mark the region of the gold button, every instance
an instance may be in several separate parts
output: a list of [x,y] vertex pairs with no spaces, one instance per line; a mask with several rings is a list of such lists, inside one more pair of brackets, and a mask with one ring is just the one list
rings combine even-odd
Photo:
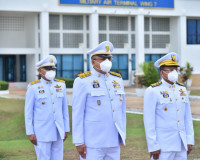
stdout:
[[181,131],[182,130],[179,130],[179,134]]
[[51,85],[48,86],[51,87]]
[[113,99],[110,100],[113,101]]
[[175,84],[174,87],[175,89]]
[[98,74],[98,77],[101,77],[101,74]]
[[106,74],[107,78],[109,75],[110,74]]
[[55,113],[55,110],[52,112]]
[[110,91],[110,88],[107,90]]
[[53,83],[51,82],[50,82],[51,84]]
[[182,100],[184,100],[184,97],[182,97]]
[[114,120],[114,123],[116,123],[116,120]]
[[53,121],[56,122],[56,120]]
[[175,91],[175,89],[172,90]]
[[171,86],[168,87],[171,88]]
[[176,98],[176,102],[178,99],[179,98]]
[[114,112],[115,112],[114,108],[113,111]]
[[54,102],[51,103],[54,104]]
[[50,94],[53,95],[53,93]]
[[177,121],[180,122],[180,120]]
[[104,80],[107,81],[107,79]]
[[179,109],[176,110],[179,111]]

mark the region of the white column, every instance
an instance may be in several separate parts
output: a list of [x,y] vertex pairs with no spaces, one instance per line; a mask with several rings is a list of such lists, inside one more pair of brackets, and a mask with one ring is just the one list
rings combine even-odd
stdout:
[[178,29],[179,27],[178,34],[178,51],[179,57],[180,61],[179,59],[179,63],[181,66],[185,66],[185,65],[187,61],[187,57],[186,53],[187,55],[186,49],[185,47],[187,42],[186,41],[187,35],[186,35],[187,33],[186,24],[187,26],[186,21],[187,23],[186,18],[186,17],[184,14],[182,17],[181,15],[178,19]]
[[144,15],[140,14],[136,16],[136,40],[135,38],[136,44],[136,72],[138,72],[138,65],[144,62],[145,61],[144,54]]
[[[99,17],[98,12],[97,14],[98,9],[97,7],[93,7],[93,12],[90,16],[89,22],[90,26],[90,49],[92,49],[98,46],[99,42]],[[92,66],[90,62],[90,71],[92,68]]]
[[41,51],[41,59],[45,58],[48,54],[49,56],[49,12],[44,11],[46,12],[41,12],[40,15],[40,35]]

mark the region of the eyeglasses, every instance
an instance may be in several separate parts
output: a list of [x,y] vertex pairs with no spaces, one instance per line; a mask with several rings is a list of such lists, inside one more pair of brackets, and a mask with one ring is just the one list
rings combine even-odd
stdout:
[[55,71],[56,71],[56,68],[52,68],[44,67],[41,69],[48,71],[52,70]]
[[110,61],[114,60],[113,59],[112,57],[104,57],[100,58],[96,58],[92,60],[98,60],[103,61],[107,59]]
[[177,68],[177,69],[172,68],[170,69],[165,69],[162,71],[171,72],[175,70],[178,72],[181,70]]

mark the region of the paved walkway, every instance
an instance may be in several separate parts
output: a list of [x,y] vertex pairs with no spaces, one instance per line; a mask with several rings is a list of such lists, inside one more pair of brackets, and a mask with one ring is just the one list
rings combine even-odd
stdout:
[[[133,87],[126,87],[125,90],[126,94],[126,98],[127,110],[129,112],[138,113],[142,113],[143,111],[143,97],[137,97],[136,93],[136,89]],[[200,119],[200,96],[190,96],[191,108],[193,116],[193,118],[196,118]],[[0,95],[0,97],[13,98],[21,99],[25,99],[25,96],[26,90],[22,89],[17,89],[19,90],[10,90],[10,93],[6,95]],[[67,89],[68,101],[69,104],[71,104],[72,93],[72,89]]]

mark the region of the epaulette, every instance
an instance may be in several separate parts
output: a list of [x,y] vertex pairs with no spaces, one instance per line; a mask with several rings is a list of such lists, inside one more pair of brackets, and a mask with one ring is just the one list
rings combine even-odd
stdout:
[[84,73],[78,74],[78,77],[83,78],[87,77],[91,75],[91,72],[89,71]]
[[181,86],[186,86],[182,83],[178,82],[175,83]]
[[28,84],[32,85],[37,83],[41,81],[40,80],[36,80],[36,81],[31,82]]
[[153,87],[154,87],[158,86],[162,84],[162,82],[157,82],[150,85]]
[[110,74],[121,78],[121,75],[119,73],[113,72],[109,72]]
[[66,82],[63,80],[58,79],[54,79],[56,81],[58,81],[64,83]]

